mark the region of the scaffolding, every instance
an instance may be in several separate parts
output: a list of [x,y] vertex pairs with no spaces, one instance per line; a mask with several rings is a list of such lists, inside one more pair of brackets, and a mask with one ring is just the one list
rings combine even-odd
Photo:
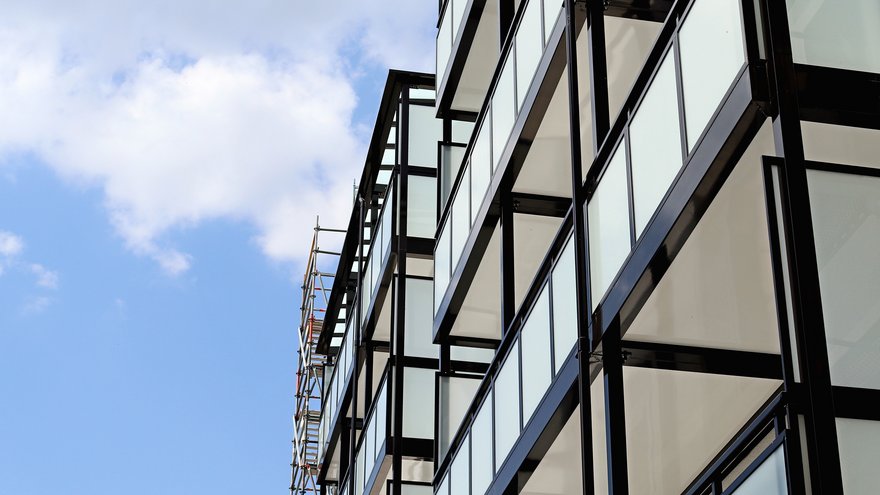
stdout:
[[323,326],[327,303],[332,285],[334,274],[320,270],[326,259],[333,257],[332,266],[337,265],[339,253],[320,250],[319,237],[322,232],[345,233],[344,230],[322,228],[318,219],[315,227],[303,280],[297,343],[298,349],[295,395],[295,410],[293,418],[294,433],[292,453],[290,495],[304,495],[321,493],[317,478],[320,467],[319,450],[319,436],[324,372],[328,357],[317,352],[317,343]]

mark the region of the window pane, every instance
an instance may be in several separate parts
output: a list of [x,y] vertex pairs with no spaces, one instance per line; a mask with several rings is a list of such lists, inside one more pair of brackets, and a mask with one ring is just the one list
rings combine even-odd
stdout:
[[880,297],[880,266],[878,252],[880,244],[880,178],[853,174],[808,170],[808,181],[821,291],[833,385],[880,389],[880,314],[877,310],[877,302]]
[[445,456],[452,438],[458,430],[465,413],[470,405],[481,380],[477,378],[451,377],[440,376],[439,380],[440,390],[440,397],[438,425],[439,459],[442,460]]
[[880,72],[880,58],[877,53],[877,48],[880,44],[880,3],[875,0],[847,0],[844,8],[840,2],[825,0],[787,0],[794,63],[798,63],[870,72]]
[[575,251],[574,237],[572,236],[569,240],[553,270],[552,277],[552,294],[553,304],[552,311],[554,335],[555,372],[558,372],[564,361],[577,341],[577,305],[576,282]]
[[450,240],[451,218],[447,218],[436,244],[434,264],[434,303],[435,315],[448,286],[450,277]]
[[438,495],[449,495],[449,475],[447,474],[442,480],[436,493]]
[[466,144],[469,142],[475,126],[475,122],[462,121],[458,120],[452,120],[451,130],[452,132],[452,142]]
[[625,152],[622,142],[615,152],[588,205],[590,262],[591,271],[592,305],[594,310],[631,250]]
[[784,449],[781,447],[777,447],[776,451],[772,454],[739,486],[732,493],[736,495],[786,495],[788,492],[785,466]]
[[405,314],[405,355],[410,356],[438,358],[438,347],[432,341],[432,328],[433,322],[431,310],[433,281],[427,279],[406,278],[406,296],[404,308]]
[[454,43],[459,30],[462,23],[465,9],[468,3],[468,0],[449,0],[451,5],[447,8],[452,8],[452,41]]
[[439,28],[436,46],[436,80],[438,85],[442,83],[451,52],[452,42],[451,22],[447,14],[441,21]]
[[545,285],[533,308],[528,317],[521,334],[521,341],[524,351],[522,355],[522,402],[524,423],[527,423],[550,384],[552,376],[550,340],[550,311],[548,286]]
[[480,130],[478,135],[474,143],[470,164],[471,170],[472,193],[471,202],[471,219],[472,223],[482,204],[490,183],[492,170],[491,165],[489,133],[488,131],[489,127],[484,125]]
[[681,137],[678,117],[677,96],[673,56],[670,52],[663,61],[645,97],[639,107],[630,127],[633,191],[636,235],[640,235],[662,200],[682,165]]
[[495,380],[494,388],[495,392],[495,404],[499,405],[495,410],[495,469],[499,469],[514,444],[518,438],[520,430],[519,408],[520,404],[518,348],[520,342],[516,341],[512,347]]
[[745,62],[741,15],[738,0],[697,0],[685,20],[680,32],[680,47],[688,148],[692,149],[739,71]]
[[554,26],[558,18],[562,5],[562,3],[557,0],[543,0],[544,20],[544,35],[545,43],[547,42]]
[[435,168],[437,166],[438,142],[442,135],[442,121],[435,118],[435,107],[426,105],[410,105],[409,116],[409,165]]
[[837,418],[836,422],[842,474],[845,494],[861,494],[876,493],[876,489],[880,481],[877,468],[880,455],[880,422],[864,420]]
[[516,59],[517,108],[521,108],[536,70],[540,62],[543,49],[543,41],[541,33],[541,2],[537,0],[530,0],[522,17],[515,41]]
[[453,184],[461,167],[464,158],[465,148],[460,146],[443,145],[441,149],[442,157],[441,169],[440,173],[441,179],[441,203],[444,207],[452,191]]
[[498,80],[496,88],[491,101],[492,111],[491,115],[492,119],[493,169],[497,168],[515,121],[516,114],[514,92],[514,68],[509,54]]
[[493,415],[492,402],[492,394],[490,393],[477,413],[471,429],[473,457],[472,476],[472,495],[483,495],[488,488],[494,475],[493,467],[492,438],[492,419]]
[[470,493],[470,476],[469,472],[470,468],[470,437],[466,436],[461,446],[457,452],[450,469],[450,482],[451,493],[458,495],[458,494],[467,495]]
[[469,170],[466,169],[463,176],[454,199],[451,211],[452,231],[451,255],[453,271],[457,265],[470,232],[470,214],[469,210],[470,204],[469,192],[470,188],[470,177]]
[[403,436],[410,438],[421,438],[434,439],[434,371],[430,369],[412,368],[406,367],[404,371],[404,381],[403,400],[404,404],[403,427]]
[[408,180],[407,235],[411,237],[433,238],[436,230],[436,178],[410,175]]

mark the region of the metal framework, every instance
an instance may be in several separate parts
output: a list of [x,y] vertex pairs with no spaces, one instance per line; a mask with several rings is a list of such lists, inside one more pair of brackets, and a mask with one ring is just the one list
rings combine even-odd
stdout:
[[321,270],[326,258],[337,258],[339,253],[320,249],[319,239],[321,232],[345,233],[341,230],[322,228],[317,218],[310,247],[301,289],[300,320],[297,333],[297,365],[295,395],[295,410],[293,418],[294,433],[292,453],[290,495],[303,495],[320,493],[320,484],[318,478],[320,464],[318,444],[319,440],[320,415],[324,385],[324,370],[328,362],[328,357],[317,349],[318,339],[322,332],[329,293],[334,273]]

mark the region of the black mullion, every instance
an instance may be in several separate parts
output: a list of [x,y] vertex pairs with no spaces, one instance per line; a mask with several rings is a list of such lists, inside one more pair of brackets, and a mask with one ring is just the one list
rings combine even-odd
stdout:
[[514,226],[514,211],[510,180],[504,180],[502,184],[500,212],[501,244],[500,242],[501,284],[500,290],[501,294],[501,306],[502,334],[508,330],[515,316],[515,301]]
[[636,240],[635,211],[632,166],[630,138],[630,129],[629,125],[632,121],[632,115],[630,115],[627,122],[629,122],[624,131],[624,138],[622,143],[625,159],[625,163],[627,187],[627,191],[629,226],[630,242],[631,240],[630,251],[635,246]]
[[797,83],[793,60],[787,10],[784,2],[761,0],[768,26],[770,54],[773,71],[771,82],[774,86],[778,115],[774,122],[774,133],[778,155],[784,157],[785,166],[780,169],[780,181],[788,247],[790,254],[788,258],[793,310],[802,373],[809,399],[809,413],[806,417],[809,458],[814,471],[810,477],[813,493],[842,493],[843,489],[833,405],[833,397],[822,306],[815,241],[813,232],[797,91]]
[[628,491],[628,473],[626,446],[625,406],[623,375],[623,358],[620,339],[620,328],[618,324],[610,328],[602,338],[602,348],[603,372],[605,383],[605,416],[608,483],[609,492],[618,495],[627,495]]
[[[587,10],[588,48],[592,119],[593,143],[593,157],[597,155],[600,146],[610,131],[610,117],[605,33],[604,18],[605,2],[601,0],[590,0],[587,4]],[[574,107],[580,104],[578,100],[570,100],[570,106]],[[579,184],[584,180],[580,175],[575,182]],[[576,67],[576,63],[572,67]]]

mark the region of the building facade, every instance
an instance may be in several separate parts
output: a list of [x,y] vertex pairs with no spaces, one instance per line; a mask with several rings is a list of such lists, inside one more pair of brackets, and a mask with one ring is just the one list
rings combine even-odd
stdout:
[[873,0],[446,0],[439,5],[436,76],[395,71],[389,75],[316,345],[325,359],[315,469],[323,494],[513,494],[866,494],[878,492],[880,457],[880,201],[880,4]]

